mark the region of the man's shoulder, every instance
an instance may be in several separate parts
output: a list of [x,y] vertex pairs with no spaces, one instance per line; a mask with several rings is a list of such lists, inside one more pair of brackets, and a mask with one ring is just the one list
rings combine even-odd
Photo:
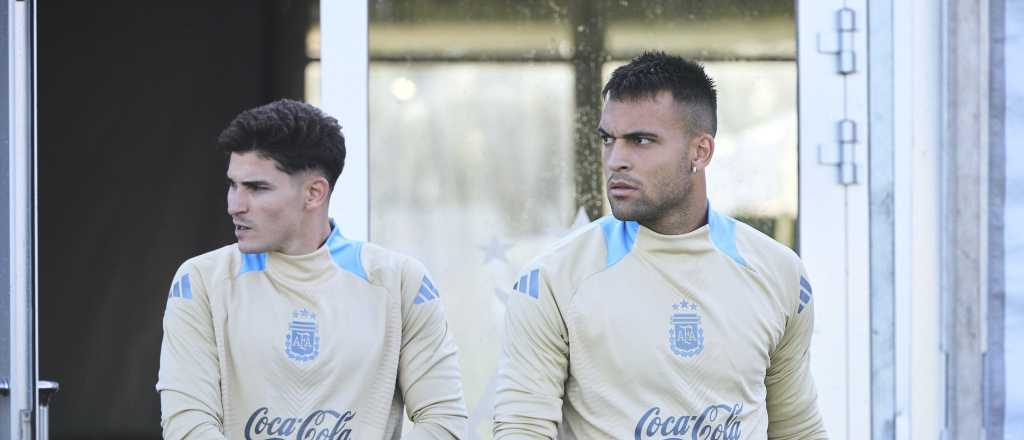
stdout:
[[556,281],[553,287],[573,289],[584,279],[608,268],[629,252],[630,243],[636,232],[633,222],[623,222],[609,215],[574,230],[548,247],[529,264],[526,269],[527,275],[530,271],[538,270],[550,281]]
[[425,266],[417,259],[404,253],[370,242],[361,242],[361,265],[368,282],[378,285],[386,285],[401,281],[403,276],[423,276],[426,272]]
[[220,269],[224,266],[236,265],[237,260],[240,260],[242,255],[238,248],[237,243],[233,243],[189,258],[180,264],[179,268],[187,268],[201,271],[206,273]]
[[751,268],[771,285],[775,287],[777,293],[784,296],[796,295],[792,292],[799,292],[798,286],[803,272],[803,266],[800,258],[793,250],[747,224],[737,221],[735,233],[737,243]]
[[799,271],[801,265],[799,256],[790,248],[753,227],[742,222],[736,221],[735,235],[737,243],[742,249],[745,257],[753,264],[771,270]]
[[237,272],[243,257],[236,244],[231,244],[187,259],[179,265],[174,276],[175,283],[187,277],[190,284],[200,283],[206,291],[224,280],[230,279],[232,273]]

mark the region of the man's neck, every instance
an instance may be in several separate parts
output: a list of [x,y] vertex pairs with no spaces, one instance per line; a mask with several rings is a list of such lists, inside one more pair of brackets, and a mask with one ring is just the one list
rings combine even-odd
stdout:
[[676,209],[661,218],[646,222],[639,222],[645,227],[657,233],[664,235],[682,235],[693,231],[707,224],[709,206],[706,191],[701,185],[694,189],[688,198]]
[[311,253],[315,251],[325,244],[331,232],[331,226],[329,218],[325,215],[323,215],[304,223],[295,239],[278,252],[288,255],[303,255]]

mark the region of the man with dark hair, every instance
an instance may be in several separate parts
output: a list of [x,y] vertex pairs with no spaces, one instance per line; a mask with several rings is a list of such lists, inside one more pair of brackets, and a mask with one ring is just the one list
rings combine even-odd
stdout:
[[603,162],[612,214],[569,235],[531,263],[512,289],[506,316],[506,338],[499,373],[494,420],[495,439],[529,438],[534,439],[826,439],[807,358],[813,323],[812,290],[796,254],[750,227],[710,209],[704,173],[715,151],[716,90],[701,65],[656,51],[642,55],[615,71],[604,89],[605,104],[597,131],[603,143]]
[[367,243],[346,240],[327,215],[330,195],[344,164],[345,144],[338,122],[309,104],[284,100],[242,112],[221,134],[217,143],[228,156],[227,203],[238,243],[187,260],[174,275],[166,308],[158,384],[161,401],[163,436],[168,439],[397,439],[402,435],[402,403],[415,425],[405,439],[461,439],[467,426],[455,345],[448,333],[437,289],[420,262]]

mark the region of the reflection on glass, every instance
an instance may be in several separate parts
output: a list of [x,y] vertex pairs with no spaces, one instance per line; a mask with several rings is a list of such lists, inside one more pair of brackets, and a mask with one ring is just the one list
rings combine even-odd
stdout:
[[565,65],[436,64],[409,66],[398,63],[373,63],[370,74],[371,237],[377,243],[413,255],[425,262],[440,287],[450,327],[462,352],[460,359],[469,409],[475,412],[481,435],[489,429],[489,404],[482,398],[496,369],[505,299],[518,268],[560,234],[572,219],[571,150],[564,147],[571,144],[571,70]]
[[797,194],[796,66],[792,2],[731,0],[713,3],[645,0],[592,1],[572,0],[378,0],[370,3],[370,138],[371,240],[420,258],[437,278],[451,329],[458,344],[473,438],[490,438],[493,385],[502,338],[504,302],[517,274],[534,256],[573,227],[590,221],[581,211],[589,194],[601,200],[590,213],[606,213],[599,162],[578,160],[600,150],[589,136],[594,130],[601,100],[595,95],[612,70],[645,48],[661,49],[703,60],[719,88],[719,126],[715,156],[709,171],[711,201],[717,209],[745,221],[794,248]]
[[797,217],[798,182],[796,84],[796,64],[791,62],[716,62],[705,65],[707,70],[718,86],[719,133],[716,137],[716,151],[708,171],[709,197],[716,209],[738,218],[796,250],[795,222]]

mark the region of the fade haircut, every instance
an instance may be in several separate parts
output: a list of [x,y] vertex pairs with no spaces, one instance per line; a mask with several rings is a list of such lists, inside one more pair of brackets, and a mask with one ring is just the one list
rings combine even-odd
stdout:
[[273,160],[279,170],[290,175],[307,171],[314,171],[323,175],[329,183],[332,191],[343,169],[346,152],[344,138],[337,120],[311,105],[293,100],[283,99],[242,112],[219,134],[217,144],[227,157],[234,153],[256,152],[261,157]]
[[717,94],[713,80],[705,72],[703,66],[695,62],[659,51],[646,51],[626,64],[616,69],[601,93],[607,100],[630,101],[645,99],[653,99],[660,91],[670,91],[676,103],[684,106],[689,131],[694,134],[704,131],[714,137],[717,130]]

